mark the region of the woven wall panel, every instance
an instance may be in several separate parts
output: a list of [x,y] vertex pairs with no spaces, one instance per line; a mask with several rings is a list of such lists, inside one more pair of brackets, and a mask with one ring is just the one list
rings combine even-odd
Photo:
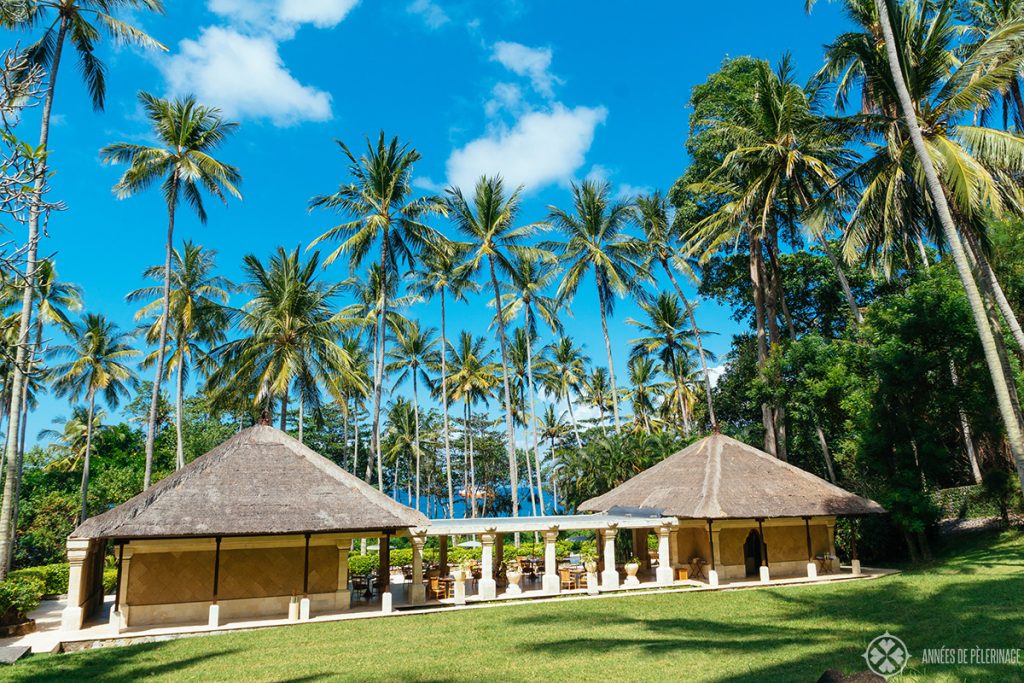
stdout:
[[133,605],[168,604],[209,600],[212,593],[214,552],[210,551],[194,552],[142,553],[134,555],[130,562],[126,604]]

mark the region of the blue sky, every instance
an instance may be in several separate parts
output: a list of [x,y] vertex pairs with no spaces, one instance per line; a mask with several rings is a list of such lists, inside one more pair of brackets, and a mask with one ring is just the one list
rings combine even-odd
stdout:
[[[278,246],[304,246],[333,223],[330,214],[306,212],[309,197],[330,191],[345,179],[343,159],[333,139],[361,147],[363,136],[383,130],[415,146],[424,157],[416,169],[416,184],[426,193],[452,183],[468,185],[482,173],[502,173],[510,183],[526,185],[523,221],[543,220],[548,204],[567,205],[569,182],[587,177],[606,178],[622,195],[668,187],[684,168],[688,93],[728,56],[751,55],[774,61],[789,51],[806,77],[821,65],[823,45],[845,27],[837,7],[822,2],[808,18],[800,0],[705,3],[535,2],[516,0],[470,3],[432,0],[189,0],[170,3],[166,17],[138,14],[130,18],[170,48],[164,55],[105,44],[99,50],[109,69],[106,112],[93,112],[73,62],[66,59],[59,77],[52,134],[53,196],[66,202],[68,210],[52,217],[42,252],[55,255],[61,277],[84,287],[88,309],[104,312],[127,328],[133,325],[133,308],[124,302],[124,294],[140,285],[143,268],[161,261],[167,219],[157,192],[120,202],[110,192],[120,169],[100,165],[98,149],[114,141],[148,141],[135,95],[140,88],[163,96],[192,92],[243,125],[219,156],[242,169],[244,200],[225,207],[209,204],[210,220],[205,227],[186,211],[180,212],[176,240],[191,239],[217,250],[223,274],[238,280],[243,254],[267,255]],[[598,364],[605,365],[596,298],[585,285],[574,303],[568,328]],[[726,312],[706,302],[698,311],[701,326],[718,334],[707,341],[713,351],[724,354],[736,325]],[[633,305],[619,305],[611,327],[618,376],[624,379]],[[451,310],[449,335],[463,328],[486,333],[485,297]],[[65,402],[45,397],[30,423],[30,440],[54,418],[68,413]],[[410,312],[431,325],[438,325],[435,307],[427,303]],[[338,280],[349,274],[340,262],[323,275]],[[34,138],[32,112],[23,132]],[[6,34],[8,48],[19,36]]]

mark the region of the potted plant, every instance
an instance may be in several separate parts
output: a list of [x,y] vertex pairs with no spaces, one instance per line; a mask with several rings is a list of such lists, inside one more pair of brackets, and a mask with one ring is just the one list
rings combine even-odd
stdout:
[[519,564],[515,561],[510,561],[506,566],[505,573],[508,583],[508,587],[507,589],[509,593],[517,593],[521,592],[520,583],[522,577],[522,573]]
[[586,549],[582,554],[583,555],[584,567],[589,574],[596,574],[597,570],[597,562],[596,553]]
[[625,568],[627,575],[627,584],[633,584],[640,583],[636,576],[641,566],[641,562],[638,557],[633,557],[625,564]]

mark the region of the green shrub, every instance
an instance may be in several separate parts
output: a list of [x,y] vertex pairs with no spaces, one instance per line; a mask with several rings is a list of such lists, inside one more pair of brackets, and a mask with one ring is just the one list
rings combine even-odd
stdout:
[[44,586],[44,595],[57,595],[67,593],[69,577],[69,565],[64,563],[18,569],[9,573],[9,578],[35,578],[41,580]]
[[103,583],[104,593],[109,594],[115,592],[117,587],[117,569],[116,568],[105,568],[103,571]]
[[351,554],[349,560],[349,574],[353,576],[368,576],[379,567],[379,557],[375,554],[362,556],[358,554]]
[[9,578],[0,582],[0,623],[6,624],[17,623],[23,620],[27,613],[38,607],[45,589],[44,580],[31,576],[16,578]]

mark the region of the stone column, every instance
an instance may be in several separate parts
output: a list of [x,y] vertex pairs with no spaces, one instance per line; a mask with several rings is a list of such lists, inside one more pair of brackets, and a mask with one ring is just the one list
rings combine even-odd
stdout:
[[806,569],[807,573],[807,577],[813,579],[817,577],[817,569],[814,556],[812,543],[809,517],[804,517],[805,525],[807,558],[807,564]]
[[840,565],[835,544],[835,522],[833,521],[827,523],[827,536],[829,545],[830,563],[831,570],[837,573],[840,569]]
[[440,574],[443,578],[449,576],[448,555],[449,536],[444,535],[439,537],[439,564]]
[[674,584],[674,571],[672,566],[671,557],[670,540],[673,529],[667,526],[662,526],[657,529],[658,537],[658,566],[656,572],[656,578],[659,585],[669,586]]
[[770,571],[767,556],[767,544],[764,534],[763,523],[763,519],[757,519],[761,545],[761,565],[759,571],[761,583],[766,583],[770,581]]
[[[87,585],[89,576],[85,565],[91,559],[89,553],[91,542],[87,539],[67,539],[67,555],[69,562],[69,579],[67,607],[62,612],[61,630],[66,631],[80,630],[86,617],[84,606],[88,600],[91,587]],[[127,572],[123,572],[123,578],[127,580]]]
[[337,543],[338,553],[338,575],[336,595],[336,609],[346,611],[351,608],[351,593],[349,589],[349,555],[352,541],[341,541]]
[[618,588],[620,584],[620,577],[616,568],[615,547],[615,539],[617,531],[616,527],[610,527],[602,531],[603,541],[604,568],[601,579],[601,587],[606,590],[613,590]]
[[411,604],[416,605],[424,604],[426,600],[425,587],[423,581],[423,548],[426,540],[425,535],[418,534],[411,537],[412,559],[412,582],[409,588],[409,600]]
[[549,594],[556,594],[560,593],[560,581],[557,570],[557,558],[556,543],[559,533],[558,527],[552,527],[544,531],[545,549],[545,559],[544,563],[545,571],[542,585],[544,593]]
[[465,584],[466,574],[465,570],[460,567],[455,571],[454,596],[454,605],[466,605],[466,591]]
[[708,572],[708,585],[712,588],[717,588],[719,585],[719,577],[717,567],[721,564],[719,535],[721,533],[713,528],[713,522],[710,518],[707,523],[708,527],[711,561],[710,569]]
[[479,582],[478,594],[480,599],[485,600],[492,600],[496,598],[496,583],[493,572],[494,566],[494,559],[493,548],[496,537],[493,529],[481,534],[482,553],[481,566],[481,578]]

